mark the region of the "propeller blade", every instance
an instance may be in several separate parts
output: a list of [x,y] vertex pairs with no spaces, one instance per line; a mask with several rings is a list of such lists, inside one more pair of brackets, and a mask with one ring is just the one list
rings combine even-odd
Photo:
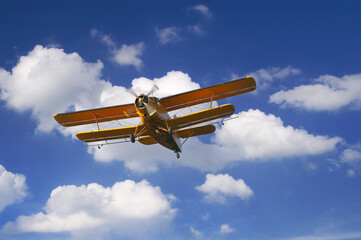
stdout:
[[131,88],[126,91],[132,95],[137,98],[138,96],[134,89],[132,88]]
[[154,84],[152,88],[146,95],[149,96],[152,92],[152,96],[153,95],[155,91],[159,90],[159,87],[158,86]]

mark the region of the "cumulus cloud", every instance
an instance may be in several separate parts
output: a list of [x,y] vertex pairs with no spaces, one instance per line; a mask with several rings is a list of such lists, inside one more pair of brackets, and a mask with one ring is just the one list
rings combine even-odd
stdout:
[[358,145],[349,146],[349,147],[344,149],[340,155],[339,160],[338,166],[343,165],[347,167],[348,168],[347,172],[347,176],[352,177],[359,173],[361,169],[361,146],[359,143]]
[[222,224],[224,225],[221,225],[220,233],[222,234],[226,234],[234,232],[234,229],[232,228],[227,224]]
[[336,144],[341,142],[341,138],[336,137],[332,138],[325,136],[315,136],[302,129],[296,129],[291,126],[285,126],[280,118],[272,114],[266,114],[258,110],[250,110],[239,113],[237,119],[227,122],[221,130],[216,133],[215,140],[224,150],[241,158],[251,160],[257,160],[278,159],[288,157],[307,155],[316,155],[333,150]]
[[135,44],[129,44],[131,45],[124,44],[119,48],[110,35],[108,35],[101,33],[97,30],[92,28],[91,32],[91,36],[98,38],[105,44],[107,45],[112,55],[112,59],[117,63],[122,66],[131,65],[137,67],[135,68],[139,68],[143,65],[141,58],[140,58],[143,53],[144,49],[145,51],[145,46],[144,42],[142,42]]
[[181,39],[181,38],[179,34],[180,32],[180,28],[173,26],[174,27],[163,28],[165,29],[160,29],[156,28],[156,34],[161,44],[165,44],[180,41]]
[[94,233],[102,232],[104,234],[111,232],[121,235],[152,233],[160,230],[171,222],[177,210],[171,207],[171,199],[174,197],[169,197],[161,192],[161,188],[152,186],[145,180],[137,183],[130,180],[125,181],[116,183],[111,187],[104,187],[95,183],[78,187],[73,185],[60,186],[53,190],[44,208],[44,212],[40,212],[30,216],[21,216],[17,218],[15,222],[8,222],[3,228],[2,232],[7,233],[48,232],[69,232],[73,234]]
[[247,186],[245,182],[241,179],[236,180],[232,177],[227,174],[221,174],[215,175],[211,174],[207,174],[205,183],[201,185],[196,187],[197,190],[202,192],[206,194],[205,199],[210,202],[221,203],[225,203],[227,197],[237,197],[244,200],[249,199],[253,194],[253,192],[249,186]]
[[[109,82],[101,79],[102,62],[90,63],[86,62],[76,53],[65,53],[63,49],[53,48],[48,48],[41,46],[35,46],[33,50],[27,55],[20,58],[16,66],[9,72],[0,67],[0,99],[5,101],[8,108],[19,112],[30,111],[34,120],[38,121],[37,130],[47,132],[51,131],[58,126],[52,116],[57,113],[65,112],[69,110],[80,110],[97,107],[129,103],[134,101],[134,97],[128,93],[124,87],[120,86],[114,86]],[[72,133],[71,129],[58,128],[65,133]],[[135,86],[141,88],[143,86]]]
[[[279,67],[274,67],[262,68],[254,72],[250,72],[245,75],[246,76],[250,76],[254,77],[257,83],[257,91],[263,90],[269,88],[271,83],[275,80],[283,79],[292,76],[300,74],[301,72],[299,69],[291,67],[292,66],[288,66],[283,68]],[[239,76],[237,75],[232,75],[234,79],[235,78],[239,78]]]
[[346,149],[342,152],[340,157],[341,161],[341,162],[351,164],[357,164],[360,160],[361,162],[361,146],[355,146],[354,148],[350,148]]
[[8,108],[13,109],[20,112],[31,111],[33,118],[37,120],[38,124],[38,130],[49,132],[56,126],[56,122],[52,118],[53,114],[73,108],[77,109],[83,107],[93,107],[99,105],[100,90],[111,84],[99,79],[103,65],[99,60],[97,63],[85,63],[77,53],[66,54],[63,49],[51,48],[45,48],[41,46],[36,46],[27,56],[22,56],[16,66],[9,72],[0,68],[0,86],[1,92],[0,99],[6,101]]
[[114,60],[120,65],[132,65],[138,68],[142,66],[142,61],[140,58],[145,48],[145,46],[143,42],[141,42],[137,44],[129,45],[124,44],[119,48],[114,50],[113,52],[114,56]]
[[[183,147],[182,161],[176,161],[172,152],[158,145],[147,146],[143,146],[138,143],[126,145],[125,144],[104,146],[102,149],[94,148],[91,152],[96,160],[101,161],[108,161],[117,160],[124,161],[127,167],[136,171],[156,171],[159,164],[168,165],[179,164],[199,169],[205,171],[216,171],[240,161],[261,161],[280,160],[284,158],[288,158],[311,155],[319,155],[336,149],[336,145],[342,142],[342,139],[338,137],[331,138],[327,136],[313,135],[302,129],[296,129],[291,126],[284,126],[281,119],[271,114],[267,115],[259,110],[250,109],[233,116],[235,119],[225,122],[225,125],[217,129],[210,144],[202,142],[197,138],[190,138]],[[139,153],[134,156],[134,152]]]
[[360,109],[361,105],[361,74],[355,74],[353,75],[346,75],[340,78],[329,75],[324,75],[315,80],[315,84],[302,85],[286,91],[282,90],[272,95],[271,96],[269,102],[279,104],[283,107],[294,107],[317,111],[334,111],[346,106],[356,109]]
[[23,200],[27,195],[27,186],[25,182],[26,181],[26,177],[24,175],[20,174],[15,174],[8,171],[1,165],[0,166],[0,212],[7,206],[15,203],[23,201]]
[[204,18],[208,19],[208,20],[213,18],[213,16],[209,9],[206,5],[202,4],[198,4],[200,5],[196,5],[190,8],[190,10],[192,10],[200,13]]

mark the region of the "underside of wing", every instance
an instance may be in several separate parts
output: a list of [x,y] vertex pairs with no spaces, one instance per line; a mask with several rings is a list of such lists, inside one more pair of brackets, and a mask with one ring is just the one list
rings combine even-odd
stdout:
[[157,143],[157,142],[153,137],[149,136],[144,136],[146,137],[140,137],[138,140],[139,142],[145,145],[152,145]]
[[[176,134],[181,138],[186,138],[203,135],[212,133],[216,130],[215,126],[210,124],[211,125],[207,125],[195,127],[191,128],[183,129],[176,131]],[[141,137],[137,140],[141,143],[145,145],[152,145],[157,143],[157,142],[153,137],[149,136],[143,136],[145,137]]]
[[141,133],[140,136],[149,135],[144,130],[144,126],[142,125],[138,125],[140,126],[135,126],[119,128],[101,130],[84,132],[77,133],[76,135],[78,139],[84,142],[91,142],[104,141],[111,140],[128,138],[131,134],[140,133]]
[[178,130],[177,133],[180,138],[186,138],[203,135],[213,133],[216,129],[214,125],[203,125],[205,126],[201,126],[190,128]]
[[179,117],[170,119],[168,120],[167,121],[168,126],[172,126],[175,130],[198,124],[225,117],[229,116],[233,114],[235,110],[233,105],[229,104],[224,105],[197,112]]
[[217,100],[248,92],[256,90],[256,84],[255,80],[251,77],[247,77],[245,78],[236,80],[209,87],[199,89],[163,98],[159,100],[162,106],[164,106],[167,111],[172,111],[178,109],[195,105],[203,103]]
[[55,114],[54,117],[57,122],[63,126],[66,127],[96,123],[116,120],[128,118],[137,117],[138,116],[134,104],[129,104],[125,105],[121,105],[109,107],[92,109],[88,110],[74,112],[68,113]]

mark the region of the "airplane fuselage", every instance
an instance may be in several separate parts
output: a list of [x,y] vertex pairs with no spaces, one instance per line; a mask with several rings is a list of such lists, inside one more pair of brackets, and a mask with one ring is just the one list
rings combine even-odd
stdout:
[[169,126],[168,127],[167,120],[171,118],[168,113],[165,109],[160,103],[157,98],[153,97],[149,97],[145,95],[141,95],[135,99],[135,107],[137,108],[137,112],[143,124],[146,128],[150,136],[157,142],[161,145],[177,153],[181,151],[181,147],[180,140],[176,132]]

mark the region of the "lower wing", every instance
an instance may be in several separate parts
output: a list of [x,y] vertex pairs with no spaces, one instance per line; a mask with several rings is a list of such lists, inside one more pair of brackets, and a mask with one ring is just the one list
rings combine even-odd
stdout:
[[141,136],[148,135],[146,131],[143,130],[145,130],[143,125],[137,125],[139,126],[134,126],[128,127],[109,129],[93,131],[83,132],[78,133],[75,135],[79,138],[78,139],[84,142],[92,142],[103,141],[119,139],[125,138],[129,138],[131,134],[133,134],[138,133],[140,137]]
[[169,127],[170,125],[174,130],[179,129],[198,124],[225,117],[229,116],[233,114],[235,110],[233,105],[229,104],[225,104],[220,106],[197,112],[179,117],[170,119],[166,121]]
[[[181,138],[187,138],[201,135],[210,134],[214,132],[216,128],[215,127],[214,125],[203,125],[205,126],[200,126],[191,128],[183,129],[176,131],[176,134]],[[150,136],[145,136],[138,139],[139,142],[145,145],[150,145],[155,144],[157,143],[155,139]]]

